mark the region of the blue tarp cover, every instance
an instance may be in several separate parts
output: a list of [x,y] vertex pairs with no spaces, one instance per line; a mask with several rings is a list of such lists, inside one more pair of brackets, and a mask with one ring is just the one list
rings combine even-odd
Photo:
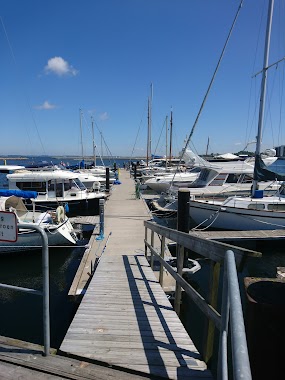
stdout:
[[12,190],[0,189],[0,196],[8,197],[13,195],[19,197],[27,199],[30,198],[36,198],[38,194],[36,191],[32,191],[16,190]]
[[285,181],[285,169],[284,164],[285,160],[279,159],[272,164],[268,166],[265,165],[260,155],[256,157],[255,164],[254,175],[254,179],[256,179],[259,181],[270,181],[268,180],[276,181],[274,180],[281,181]]

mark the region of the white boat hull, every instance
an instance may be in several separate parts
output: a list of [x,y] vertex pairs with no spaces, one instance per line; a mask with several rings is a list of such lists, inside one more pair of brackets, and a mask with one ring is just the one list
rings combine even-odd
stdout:
[[[0,241],[0,253],[7,253],[24,251],[28,251],[37,249],[41,249],[42,245],[41,235],[36,231],[23,229],[18,232],[18,238],[16,242],[8,242]],[[76,237],[70,234],[69,227],[67,224],[65,226],[64,224],[57,228],[44,229],[47,234],[49,247],[52,246],[73,245],[76,244]],[[69,225],[71,223],[68,221]]]
[[266,230],[281,229],[285,228],[285,212],[264,211],[256,210],[252,210],[241,208],[224,206],[220,203],[212,204],[206,202],[190,201],[190,219],[192,226],[194,221],[195,226],[200,225],[200,229],[207,227],[226,230]]

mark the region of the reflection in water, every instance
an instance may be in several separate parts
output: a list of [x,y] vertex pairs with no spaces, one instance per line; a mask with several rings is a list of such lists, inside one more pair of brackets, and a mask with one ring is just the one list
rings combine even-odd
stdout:
[[[68,292],[84,251],[84,246],[77,248],[64,248],[50,249],[49,261],[50,271],[50,310],[51,332],[51,347],[58,348],[63,338],[76,310],[77,306],[73,299],[68,298]],[[0,289],[0,335],[6,336],[43,345],[43,328],[42,297],[11,290]],[[0,283],[9,284],[38,290],[42,290],[42,266],[41,251],[31,251],[33,252],[0,256]]]

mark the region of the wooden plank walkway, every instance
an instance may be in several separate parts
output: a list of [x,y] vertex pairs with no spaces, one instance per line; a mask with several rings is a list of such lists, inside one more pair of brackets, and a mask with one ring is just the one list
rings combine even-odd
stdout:
[[140,380],[151,379],[151,377],[147,377],[113,368],[96,364],[81,360],[61,356],[53,354],[45,357],[42,355],[43,347],[34,344],[0,336],[0,376],[1,380],[53,380],[67,379],[78,380]]
[[128,172],[122,171],[120,177],[122,184],[114,187],[105,209],[105,237],[109,237],[108,244],[75,316],[60,348],[61,352],[78,357],[82,357],[139,372],[174,379],[189,379],[212,378],[211,374],[173,309],[144,256],[144,232],[143,221],[150,218],[147,207],[143,201],[135,198],[135,185]]

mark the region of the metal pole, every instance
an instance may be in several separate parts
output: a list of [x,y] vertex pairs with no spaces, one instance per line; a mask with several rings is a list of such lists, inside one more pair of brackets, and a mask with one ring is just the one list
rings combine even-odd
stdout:
[[[39,226],[33,225],[32,229],[34,229],[40,233],[42,241],[42,260],[43,282],[43,317],[44,339],[44,356],[50,355],[50,322],[49,299],[49,258],[48,239],[46,234],[44,230]],[[27,225],[19,223],[17,228],[27,228]]]
[[245,329],[240,294],[238,279],[236,271],[235,257],[233,252],[229,249],[226,253],[226,261],[228,269],[228,289],[230,304],[231,335],[232,343],[232,351],[233,373],[235,379],[251,379],[251,372],[249,360],[248,352]]
[[[264,107],[266,95],[267,75],[268,64],[270,41],[272,21],[273,14],[274,0],[269,0],[268,10],[267,25],[265,40],[264,57],[262,74],[262,78],[260,99],[260,103],[258,124],[257,139],[256,143],[255,160],[255,168],[260,155],[261,147],[262,132],[264,119]],[[252,187],[252,196],[254,193],[257,188],[257,181],[258,183],[256,168],[254,171],[254,177]]]
[[218,371],[217,369],[218,379],[224,380],[228,380],[228,374],[227,351],[227,341],[228,333],[229,311],[229,305],[228,282],[228,275],[227,266],[225,263],[224,267],[223,286],[222,298],[221,317],[221,326],[219,344]]
[[104,206],[105,202],[104,199],[100,199],[99,202],[100,218],[100,236],[103,237],[104,237]]

